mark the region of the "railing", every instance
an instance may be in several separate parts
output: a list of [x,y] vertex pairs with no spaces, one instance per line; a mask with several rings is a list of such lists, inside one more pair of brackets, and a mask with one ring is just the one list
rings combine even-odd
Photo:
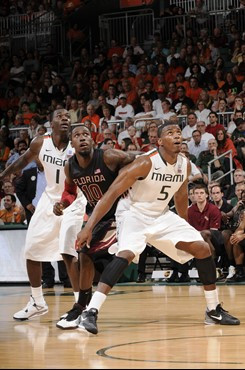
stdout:
[[208,162],[208,180],[210,183],[211,179],[211,175],[212,175],[211,171],[211,167],[212,163],[213,163],[217,160],[221,158],[227,156],[225,155],[229,154],[230,170],[221,176],[216,179],[217,181],[226,176],[229,174],[230,174],[230,177],[231,185],[233,185],[233,176],[232,174],[234,170],[233,165],[232,154],[232,150],[230,150],[218,156],[212,160]]
[[[112,130],[112,131],[115,132],[116,137],[119,134],[120,130],[124,130],[125,128],[125,120],[121,119],[122,120],[109,120],[107,121],[108,125],[108,128]],[[115,127],[116,125],[116,129]]]
[[177,32],[185,38],[187,28],[192,28],[194,34],[197,36],[199,35],[201,29],[206,28],[211,36],[214,28],[219,27],[225,32],[229,32],[230,25],[234,23],[237,27],[240,32],[244,32],[245,26],[245,8],[238,8],[240,9],[210,11],[202,23],[197,17],[188,14],[181,16],[172,16],[168,17],[154,18],[154,28],[160,32],[162,39],[167,40],[171,40],[173,32]]
[[143,44],[145,39],[150,35],[153,35],[154,31],[154,12],[150,9],[144,9],[142,10],[113,13],[100,15],[99,17],[100,37],[101,41],[102,40],[109,46],[112,38],[117,40],[120,45],[125,46],[129,44],[131,36],[135,36],[139,44]]
[[150,117],[146,118],[142,117],[143,118],[138,118],[134,120],[134,126],[136,129],[136,131],[141,131],[143,127],[142,125],[137,125],[137,123],[142,122],[144,123],[146,121],[159,121],[163,124],[164,123],[164,119],[162,118]]
[[0,34],[6,33],[6,30],[11,37],[29,34],[33,34],[36,32],[41,34],[45,34],[50,31],[50,28],[55,18],[54,13],[52,12],[47,12],[43,13],[37,12],[30,15],[26,14],[16,15],[11,15],[7,17],[0,17]]
[[[230,5],[233,8],[239,8],[240,4],[240,0],[205,0],[204,3],[207,9],[207,10],[211,11],[220,10],[224,10],[229,9]],[[170,5],[174,4],[177,6],[184,8],[186,12],[188,12],[195,7],[195,0],[170,0]]]
[[30,15],[26,14],[18,15],[13,15],[6,17],[0,17],[0,27],[1,43],[7,42],[11,50],[11,53],[14,53],[21,48],[25,49],[26,51],[36,49],[45,48],[48,43],[54,44],[56,54],[63,56],[65,53],[65,48],[66,36],[64,27],[59,20],[55,20],[55,16],[53,12],[46,12],[42,13],[38,12]]

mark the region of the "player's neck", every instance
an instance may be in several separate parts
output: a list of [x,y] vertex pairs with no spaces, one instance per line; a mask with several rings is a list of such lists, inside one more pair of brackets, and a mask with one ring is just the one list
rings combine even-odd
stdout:
[[159,150],[159,152],[163,160],[171,165],[175,164],[177,161],[178,153],[168,152],[166,150],[162,149],[163,150]]
[[51,136],[54,144],[57,149],[61,150],[65,148],[66,148],[67,145],[69,141],[69,139],[67,135],[67,133],[61,134],[63,133],[55,133],[53,132]]

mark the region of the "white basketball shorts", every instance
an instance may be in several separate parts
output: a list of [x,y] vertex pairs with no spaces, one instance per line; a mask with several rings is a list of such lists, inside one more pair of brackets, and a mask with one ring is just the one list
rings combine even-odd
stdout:
[[27,231],[25,247],[25,258],[37,261],[55,261],[62,260],[62,253],[70,255],[77,256],[75,245],[77,234],[81,229],[87,201],[85,197],[83,196],[78,197],[70,206],[65,209],[62,216],[56,216],[53,212],[54,201],[48,197],[46,193],[44,192],[41,197],[36,208],[35,212],[32,217]]
[[193,256],[183,251],[177,249],[175,246],[178,242],[183,242],[204,241],[200,233],[181,217],[169,210],[165,213],[158,217],[150,217],[139,213],[130,206],[130,209],[119,213],[116,220],[118,229],[118,244],[117,253],[124,250],[131,250],[135,255],[134,263],[137,263],[139,256],[143,251],[148,243],[155,247],[174,260],[182,264],[193,258]]

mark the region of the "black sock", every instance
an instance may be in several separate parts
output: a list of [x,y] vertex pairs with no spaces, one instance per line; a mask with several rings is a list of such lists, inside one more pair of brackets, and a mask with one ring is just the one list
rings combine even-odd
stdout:
[[85,308],[89,303],[91,299],[92,293],[92,287],[86,290],[80,290],[79,294],[78,303],[79,304],[83,307]]

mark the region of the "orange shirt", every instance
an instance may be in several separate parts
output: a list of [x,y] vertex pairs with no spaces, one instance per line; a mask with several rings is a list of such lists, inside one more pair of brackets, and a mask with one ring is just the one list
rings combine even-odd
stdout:
[[134,106],[137,104],[138,99],[138,95],[135,90],[132,90],[126,93],[127,99],[127,104],[130,104]]
[[186,91],[186,96],[187,96],[192,99],[195,104],[199,99],[200,94],[202,90],[202,88],[193,89],[189,87]]
[[6,146],[4,148],[0,149],[0,161],[6,162],[8,160],[10,152],[10,148]]
[[182,82],[176,82],[176,86],[178,87],[179,86],[184,86],[187,92],[187,90],[188,90],[190,86],[188,81],[186,80]]
[[119,80],[116,78],[112,79],[111,79],[104,82],[103,86],[103,90],[106,91],[108,90],[110,84],[115,85],[116,85]]
[[153,76],[150,74],[148,73],[144,75],[142,74],[140,74],[135,77],[135,85],[138,85],[138,81],[142,79],[142,80],[146,81],[145,82],[149,80],[151,81],[153,80]]
[[9,211],[5,209],[0,210],[0,219],[5,223],[21,223],[21,216],[19,208],[16,205],[13,210]]
[[32,112],[28,112],[26,113],[22,113],[22,116],[24,120],[24,124],[26,125],[30,125],[31,118],[37,114]]
[[96,126],[98,130],[99,126],[100,116],[96,114],[92,114],[94,115],[92,116],[86,115],[88,116],[83,117],[81,122],[84,123],[87,119],[90,120],[96,125]]

